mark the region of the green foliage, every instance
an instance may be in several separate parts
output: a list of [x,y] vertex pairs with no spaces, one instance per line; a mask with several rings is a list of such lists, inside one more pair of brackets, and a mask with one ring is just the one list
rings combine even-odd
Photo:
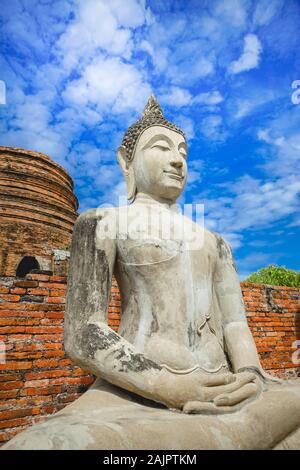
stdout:
[[244,282],[250,282],[255,283],[275,285],[279,286],[300,287],[300,272],[285,268],[286,267],[271,265],[269,267],[263,268],[256,272],[251,274]]

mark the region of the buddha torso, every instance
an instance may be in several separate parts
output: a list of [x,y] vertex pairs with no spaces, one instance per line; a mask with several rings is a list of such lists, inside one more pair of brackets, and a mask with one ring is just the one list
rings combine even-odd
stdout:
[[[122,299],[122,315],[119,334],[135,346],[137,351],[144,353],[151,359],[172,369],[183,372],[199,367],[207,371],[214,372],[228,368],[222,345],[213,328],[214,307],[213,278],[216,257],[214,236],[192,222],[187,220],[182,214],[172,211],[164,205],[138,201],[128,208],[129,229],[125,238],[119,231],[117,243],[116,276],[120,287]],[[169,228],[173,234],[184,219],[186,224],[193,225],[194,236],[198,238],[199,248],[193,245],[177,232],[177,236],[166,237],[164,231]],[[170,220],[170,225],[160,226],[161,221]],[[149,233],[149,222],[151,226]]]

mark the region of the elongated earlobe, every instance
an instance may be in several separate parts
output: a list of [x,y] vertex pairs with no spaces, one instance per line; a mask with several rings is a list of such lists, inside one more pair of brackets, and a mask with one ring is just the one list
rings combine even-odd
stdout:
[[125,146],[121,145],[118,150],[117,156],[119,164],[120,164],[123,174],[125,178],[127,190],[127,199],[133,201],[135,198],[136,194],[136,190],[137,190],[132,162],[129,161],[127,157],[127,152]]

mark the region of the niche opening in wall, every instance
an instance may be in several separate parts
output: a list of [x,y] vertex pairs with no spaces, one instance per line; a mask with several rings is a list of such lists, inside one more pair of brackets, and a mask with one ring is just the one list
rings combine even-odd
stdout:
[[24,256],[18,265],[16,272],[16,276],[19,277],[24,277],[33,270],[39,270],[40,268],[39,264],[35,257],[31,256]]

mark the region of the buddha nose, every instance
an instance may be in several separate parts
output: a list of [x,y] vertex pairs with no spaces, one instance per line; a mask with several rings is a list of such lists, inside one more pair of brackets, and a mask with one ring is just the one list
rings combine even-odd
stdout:
[[179,156],[174,156],[174,158],[172,159],[170,163],[171,165],[172,166],[176,168],[181,169],[183,167],[183,163],[181,157]]

